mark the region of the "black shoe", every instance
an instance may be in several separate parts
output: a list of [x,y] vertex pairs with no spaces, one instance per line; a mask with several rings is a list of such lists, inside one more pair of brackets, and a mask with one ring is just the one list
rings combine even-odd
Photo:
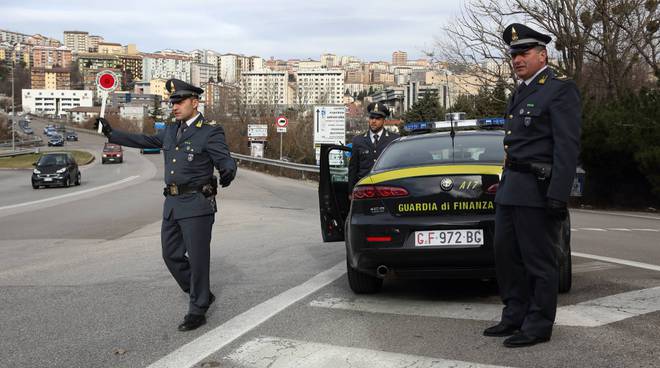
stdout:
[[549,341],[551,337],[536,337],[527,335],[522,332],[520,332],[504,340],[503,345],[510,348],[523,347],[532,346],[541,343]]
[[188,331],[196,329],[202,325],[206,324],[206,319],[204,315],[188,314],[184,317],[184,321],[178,327],[178,331]]
[[510,336],[515,334],[520,328],[513,326],[501,322],[494,326],[487,328],[483,331],[483,336],[496,337]]

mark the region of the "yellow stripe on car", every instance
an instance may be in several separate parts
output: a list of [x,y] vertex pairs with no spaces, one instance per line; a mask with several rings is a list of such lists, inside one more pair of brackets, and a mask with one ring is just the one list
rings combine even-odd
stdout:
[[380,173],[376,173],[368,176],[360,180],[356,185],[361,185],[376,184],[389,181],[411,177],[443,175],[459,174],[472,175],[496,175],[501,176],[502,168],[500,165],[443,165],[439,166],[427,166],[404,168],[392,170]]

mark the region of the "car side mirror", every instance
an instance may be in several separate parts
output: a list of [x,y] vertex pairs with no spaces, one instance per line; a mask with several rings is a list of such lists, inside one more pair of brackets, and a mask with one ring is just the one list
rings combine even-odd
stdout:
[[37,162],[33,162],[32,165],[32,166],[36,167],[37,166]]

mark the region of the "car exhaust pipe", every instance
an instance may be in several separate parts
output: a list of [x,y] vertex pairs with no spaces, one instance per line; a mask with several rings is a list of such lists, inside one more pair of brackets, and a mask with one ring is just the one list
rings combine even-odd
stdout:
[[376,272],[377,276],[381,278],[382,278],[386,277],[389,272],[389,268],[388,267],[384,265],[381,265],[377,267]]

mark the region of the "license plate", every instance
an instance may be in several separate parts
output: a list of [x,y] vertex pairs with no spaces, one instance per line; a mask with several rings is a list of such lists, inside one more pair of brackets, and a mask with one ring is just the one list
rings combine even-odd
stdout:
[[420,231],[415,232],[415,246],[434,246],[457,247],[478,247],[484,244],[483,229],[456,229],[454,230],[442,230]]
[[44,181],[49,182],[53,181],[53,179],[51,178],[44,178]]

